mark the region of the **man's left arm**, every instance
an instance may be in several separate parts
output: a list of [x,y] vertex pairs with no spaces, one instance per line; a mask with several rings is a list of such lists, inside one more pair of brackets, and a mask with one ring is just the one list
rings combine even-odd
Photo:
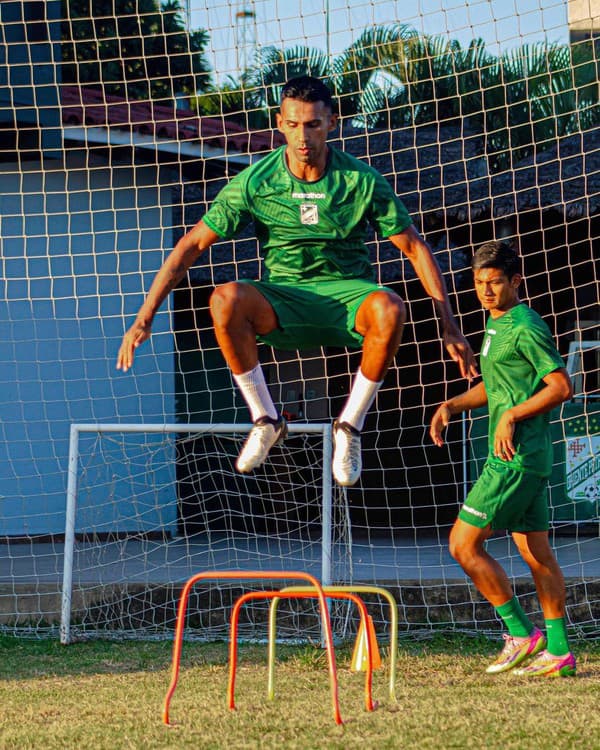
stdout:
[[432,299],[443,326],[443,338],[444,344],[451,358],[458,363],[462,376],[470,380],[478,376],[478,372],[473,351],[457,325],[450,305],[446,286],[438,265],[429,247],[412,224],[401,233],[390,236],[390,240],[410,261],[426,292]]

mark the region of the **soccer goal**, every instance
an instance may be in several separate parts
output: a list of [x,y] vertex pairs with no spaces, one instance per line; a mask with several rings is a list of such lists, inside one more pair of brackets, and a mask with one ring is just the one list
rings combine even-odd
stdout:
[[[172,633],[177,591],[192,574],[213,570],[303,570],[327,584],[350,582],[352,575],[351,543],[345,492],[334,486],[331,477],[331,424],[290,424],[287,442],[273,449],[266,464],[249,476],[238,473],[233,465],[251,424],[210,424],[72,425],[70,442],[60,634],[62,643],[86,636],[160,636]],[[200,591],[191,620],[191,634],[204,639],[224,637],[234,585],[220,585],[217,595]],[[283,626],[284,637],[309,637],[319,622],[300,627],[297,613],[295,626]],[[247,638],[260,618],[260,604],[245,624]]]

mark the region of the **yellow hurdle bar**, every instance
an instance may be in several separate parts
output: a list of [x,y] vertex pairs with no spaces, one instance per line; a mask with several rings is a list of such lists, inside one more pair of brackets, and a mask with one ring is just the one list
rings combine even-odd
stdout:
[[[358,584],[354,585],[339,585],[323,586],[323,595],[334,597],[336,593],[353,593],[358,594],[369,593],[379,595],[387,600],[390,610],[390,663],[389,696],[392,701],[396,700],[395,690],[396,682],[396,669],[398,646],[398,610],[396,601],[390,592],[382,587]],[[274,598],[271,603],[269,612],[268,647],[268,699],[274,699],[274,669],[276,645],[276,616],[279,598]],[[318,596],[318,592],[314,587],[298,586],[292,586],[281,589],[281,593],[290,592],[313,592]]]

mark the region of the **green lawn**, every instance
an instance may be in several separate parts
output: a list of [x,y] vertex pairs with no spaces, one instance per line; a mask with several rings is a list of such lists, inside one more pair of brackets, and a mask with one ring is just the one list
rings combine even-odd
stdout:
[[162,724],[162,707],[171,676],[171,644],[167,642],[91,642],[63,646],[53,641],[37,641],[0,637],[0,748],[22,750],[29,748],[92,749],[221,748],[430,748],[481,748],[490,749],[600,748],[600,641],[577,641],[578,677],[530,682],[510,674],[490,677],[483,669],[501,644],[481,638],[437,636],[427,640],[401,640],[398,663],[396,703],[389,701],[386,650],[382,648],[383,668],[374,675],[373,693],[380,706],[372,713],[364,709],[364,673],[350,672],[351,648],[338,650],[337,659],[342,726],[334,723],[326,655],[315,647],[278,647],[274,701],[267,700],[266,645],[240,646],[235,712],[226,707],[228,656],[226,644],[184,644],[180,678],[171,705],[171,727]]

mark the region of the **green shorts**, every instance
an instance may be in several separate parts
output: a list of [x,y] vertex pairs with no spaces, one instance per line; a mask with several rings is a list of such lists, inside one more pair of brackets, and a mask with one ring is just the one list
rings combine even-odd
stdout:
[[480,476],[470,491],[458,515],[461,520],[473,526],[484,528],[490,525],[493,530],[505,529],[511,532],[521,532],[546,531],[549,527],[549,517],[547,491],[548,479],[531,473],[517,471],[510,467],[494,463],[486,462]]
[[328,346],[358,348],[362,347],[363,337],[354,328],[357,311],[366,297],[373,292],[383,290],[393,294],[392,290],[363,279],[304,282],[295,285],[263,281],[242,280],[252,285],[267,299],[275,311],[278,321],[278,328],[267,335],[259,336],[259,340],[275,348],[289,351]]

